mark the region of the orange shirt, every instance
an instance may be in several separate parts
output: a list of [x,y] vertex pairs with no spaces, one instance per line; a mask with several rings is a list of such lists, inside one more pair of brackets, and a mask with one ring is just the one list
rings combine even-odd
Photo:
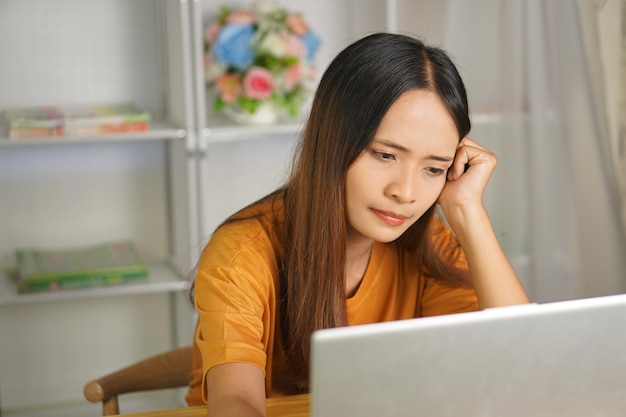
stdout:
[[[201,257],[195,281],[195,301],[198,317],[194,347],[194,364],[187,401],[190,406],[205,403],[204,378],[210,367],[223,363],[242,362],[256,365],[265,372],[267,396],[283,395],[291,390],[284,379],[286,363],[281,341],[277,300],[279,280],[276,256],[267,231],[271,226],[270,203],[264,203],[267,207],[264,217],[237,221],[219,228],[208,243]],[[456,288],[441,285],[431,278],[422,275],[403,259],[395,244],[376,243],[373,248],[370,261],[362,281],[356,293],[346,301],[349,325],[353,325],[479,310],[475,293],[472,289]],[[444,233],[432,234],[437,239],[455,239],[451,231],[438,219],[438,228],[445,228]],[[463,256],[455,262],[466,266]]]

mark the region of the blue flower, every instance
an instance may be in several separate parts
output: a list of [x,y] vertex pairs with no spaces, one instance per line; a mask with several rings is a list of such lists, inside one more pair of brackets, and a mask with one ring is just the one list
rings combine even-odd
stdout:
[[231,66],[243,71],[249,67],[253,63],[254,57],[254,52],[252,46],[252,39],[255,30],[253,24],[229,24],[223,27],[213,47],[213,53],[217,61],[229,66]]
[[302,41],[304,42],[307,48],[307,54],[306,58],[308,62],[312,62],[321,42],[315,33],[310,29],[305,35],[301,37]]

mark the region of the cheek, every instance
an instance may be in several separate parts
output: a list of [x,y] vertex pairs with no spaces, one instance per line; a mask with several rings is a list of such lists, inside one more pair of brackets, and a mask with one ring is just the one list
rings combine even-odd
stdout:
[[424,201],[425,205],[429,207],[436,202],[443,190],[445,186],[446,182],[445,178],[440,179],[442,180],[433,181],[424,186],[427,187],[422,194]]
[[435,192],[437,197],[441,194],[446,185],[447,181],[445,177],[442,177],[440,181],[439,180],[437,184],[435,187]]
[[367,194],[367,190],[374,179],[372,175],[373,170],[368,168],[362,160],[358,160],[353,163],[351,167],[347,170],[345,183],[346,191],[346,196],[349,198],[359,198]]

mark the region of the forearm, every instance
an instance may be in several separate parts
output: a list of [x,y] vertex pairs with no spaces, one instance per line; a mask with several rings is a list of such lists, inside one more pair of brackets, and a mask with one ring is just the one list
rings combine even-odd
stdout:
[[216,417],[220,416],[235,417],[265,417],[266,415],[265,410],[260,410],[244,398],[233,396],[225,396],[214,400],[207,405],[207,417]]
[[206,376],[207,416],[212,417],[266,417],[264,375],[258,366],[244,363],[228,363],[213,367],[208,371]]
[[466,256],[478,298],[481,308],[486,308],[518,304],[528,303],[529,299],[514,270],[501,247],[498,241],[492,226],[487,212],[482,206],[473,210],[460,211],[453,216],[454,220],[451,224],[460,242]]

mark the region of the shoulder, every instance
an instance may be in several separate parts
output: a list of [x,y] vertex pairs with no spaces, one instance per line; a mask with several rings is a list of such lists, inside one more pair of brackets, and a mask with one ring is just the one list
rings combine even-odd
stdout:
[[208,259],[225,266],[236,260],[252,256],[274,258],[276,254],[277,236],[277,227],[284,217],[282,204],[274,199],[268,199],[250,206],[231,217],[214,232],[203,252],[202,261]]
[[[210,279],[240,280],[244,279],[261,284],[263,281],[274,281],[278,274],[278,241],[276,228],[282,217],[282,205],[277,209],[276,201],[270,200],[264,200],[241,211],[227,221],[214,232],[202,253],[198,266],[198,276],[213,277]],[[262,285],[268,284],[273,285],[269,282]]]
[[[207,258],[216,259],[216,254],[228,254],[228,257],[235,257],[239,256],[244,252],[252,250],[262,250],[272,246],[267,231],[263,226],[258,219],[247,219],[245,220],[240,220],[220,226],[213,234],[203,251],[202,260]],[[222,258],[219,263],[229,263],[227,260]]]

